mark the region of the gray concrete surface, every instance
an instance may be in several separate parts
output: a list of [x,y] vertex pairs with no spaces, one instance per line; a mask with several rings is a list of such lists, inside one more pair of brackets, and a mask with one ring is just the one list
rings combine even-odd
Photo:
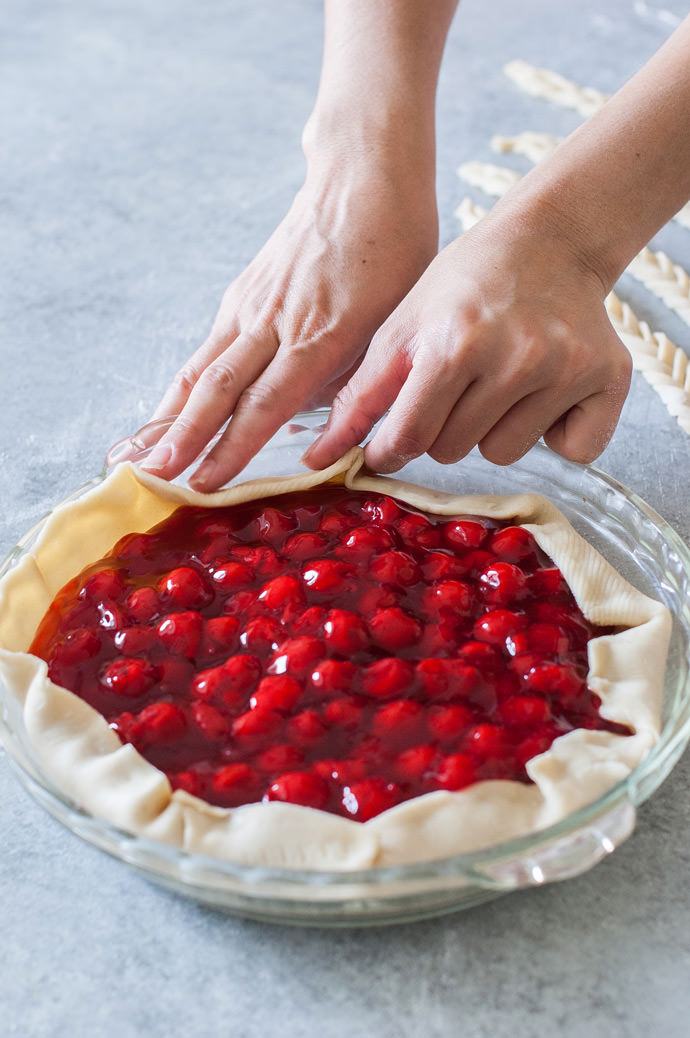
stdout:
[[[298,139],[317,84],[322,14],[318,0],[94,0],[5,0],[0,7],[0,308],[0,549],[3,555],[47,508],[100,469],[108,445],[144,421],[179,364],[203,338],[225,285],[253,255],[287,208],[304,170]],[[593,872],[567,883],[515,895],[464,913],[413,925],[352,932],[300,931],[224,917],[158,890],[63,830],[28,798],[0,753],[0,1032],[25,1038],[108,1035],[397,1038],[417,1036],[619,1038],[690,1035],[690,767],[687,756],[643,810],[633,838]],[[449,42],[439,97],[439,193],[443,242],[459,232],[452,212],[465,192],[454,171],[467,158],[491,159],[490,134],[534,128],[564,134],[577,124],[578,116],[519,94],[500,71],[507,60],[518,56],[611,92],[658,47],[685,9],[680,0],[658,3],[464,0]],[[616,437],[600,464],[663,513],[686,540],[690,537],[688,440],[647,386],[637,377]],[[626,279],[620,292],[678,343],[690,348],[688,328]],[[690,232],[668,227],[656,242],[690,268]]]

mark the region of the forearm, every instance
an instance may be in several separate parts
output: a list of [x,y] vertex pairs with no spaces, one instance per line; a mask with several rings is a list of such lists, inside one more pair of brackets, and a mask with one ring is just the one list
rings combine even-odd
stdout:
[[663,224],[690,198],[690,17],[655,55],[597,114],[576,131],[551,157],[533,170],[497,209],[497,215],[522,213],[517,219],[519,234],[523,219],[529,227],[540,226],[572,247],[579,262],[598,276],[608,291],[633,257]]
[[345,152],[351,160],[361,156],[365,160],[374,152],[388,155],[392,163],[414,163],[417,175],[433,177],[435,152],[434,111],[437,81],[446,37],[459,0],[436,0],[431,4],[423,0],[326,0],[324,53],[321,79],[314,111],[305,132],[304,144],[309,162],[317,164],[323,157]]

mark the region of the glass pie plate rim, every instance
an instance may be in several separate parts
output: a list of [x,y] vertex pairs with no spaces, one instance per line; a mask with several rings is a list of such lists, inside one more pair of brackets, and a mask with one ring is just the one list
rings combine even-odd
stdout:
[[[578,875],[611,853],[634,829],[637,808],[664,781],[690,739],[690,550],[668,524],[632,491],[596,468],[573,465],[539,445],[507,470],[490,465],[476,452],[452,466],[440,466],[427,457],[417,459],[395,475],[411,481],[469,492],[540,492],[551,498],[588,537],[623,571],[626,577],[651,594],[655,577],[660,578],[656,591],[674,615],[674,627],[665,684],[663,725],[661,737],[637,768],[599,798],[546,829],[477,851],[412,865],[374,867],[354,872],[302,870],[239,864],[208,858],[129,834],[81,809],[44,775],[25,732],[18,704],[0,682],[0,735],[19,780],[38,803],[76,835],[126,863],[151,880],[211,907],[256,920],[320,926],[358,926],[411,921],[469,907],[504,893]],[[271,471],[273,475],[297,471],[299,458],[325,418],[325,411],[298,414],[280,430],[239,477],[238,481]],[[28,552],[52,514],[52,509],[22,538],[0,566],[1,578]],[[136,460],[143,460],[150,448],[143,429],[128,441],[135,444]],[[58,504],[80,496],[104,480],[107,468]],[[123,452],[120,443],[109,454],[109,461]]]

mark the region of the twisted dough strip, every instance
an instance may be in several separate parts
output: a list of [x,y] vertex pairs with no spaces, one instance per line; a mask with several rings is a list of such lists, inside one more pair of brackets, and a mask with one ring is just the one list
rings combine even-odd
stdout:
[[546,133],[531,131],[526,131],[513,136],[495,135],[491,141],[491,146],[494,151],[501,153],[513,153],[523,155],[536,164],[551,154],[562,141],[562,138]]
[[608,99],[608,95],[594,88],[584,88],[553,71],[537,68],[522,60],[513,60],[504,67],[505,74],[527,93],[533,96],[553,101],[562,106],[573,109],[586,117],[601,109]]
[[[647,323],[638,319],[628,304],[622,302],[612,291],[605,301],[607,312],[616,332],[630,352],[635,370],[639,371],[661,398],[668,411],[686,432],[690,434],[690,363],[683,349],[674,345],[663,332],[652,332]],[[484,208],[475,204],[470,198],[465,198],[454,212],[466,232],[487,214]]]
[[521,174],[506,167],[497,166],[492,164],[475,161],[463,163],[458,169],[458,175],[472,186],[476,187],[492,197],[500,197],[523,178]]
[[[637,279],[651,292],[690,325],[690,275],[680,266],[673,263],[665,253],[644,247],[627,267],[627,272]],[[488,163],[468,162],[459,167],[458,174],[473,186],[494,197],[500,197],[521,179],[521,175],[515,171]]]
[[682,267],[673,263],[665,253],[644,247],[628,266],[627,271],[681,317],[690,326],[690,277]]

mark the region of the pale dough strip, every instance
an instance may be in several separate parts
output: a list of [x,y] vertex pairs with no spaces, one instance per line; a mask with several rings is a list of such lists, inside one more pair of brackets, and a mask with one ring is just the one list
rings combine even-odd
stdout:
[[609,98],[608,95],[594,88],[582,87],[553,71],[533,66],[522,60],[513,60],[504,67],[505,74],[521,89],[532,96],[552,101],[564,107],[573,109],[586,117],[600,110]]
[[[690,326],[690,276],[680,265],[674,264],[666,254],[660,251],[654,251],[645,246],[631,262],[625,270],[643,285],[670,309],[679,315],[684,322]],[[458,175],[471,185],[494,197],[500,197],[521,180],[523,176],[516,171],[489,163],[471,161],[460,165]]]
[[[617,333],[631,354],[635,370],[639,371],[661,398],[668,411],[686,432],[690,434],[690,365],[683,349],[675,345],[664,333],[652,331],[647,323],[638,319],[629,305],[622,302],[612,291],[606,299],[607,313]],[[455,214],[466,232],[483,218],[487,211],[466,197],[456,209]]]

